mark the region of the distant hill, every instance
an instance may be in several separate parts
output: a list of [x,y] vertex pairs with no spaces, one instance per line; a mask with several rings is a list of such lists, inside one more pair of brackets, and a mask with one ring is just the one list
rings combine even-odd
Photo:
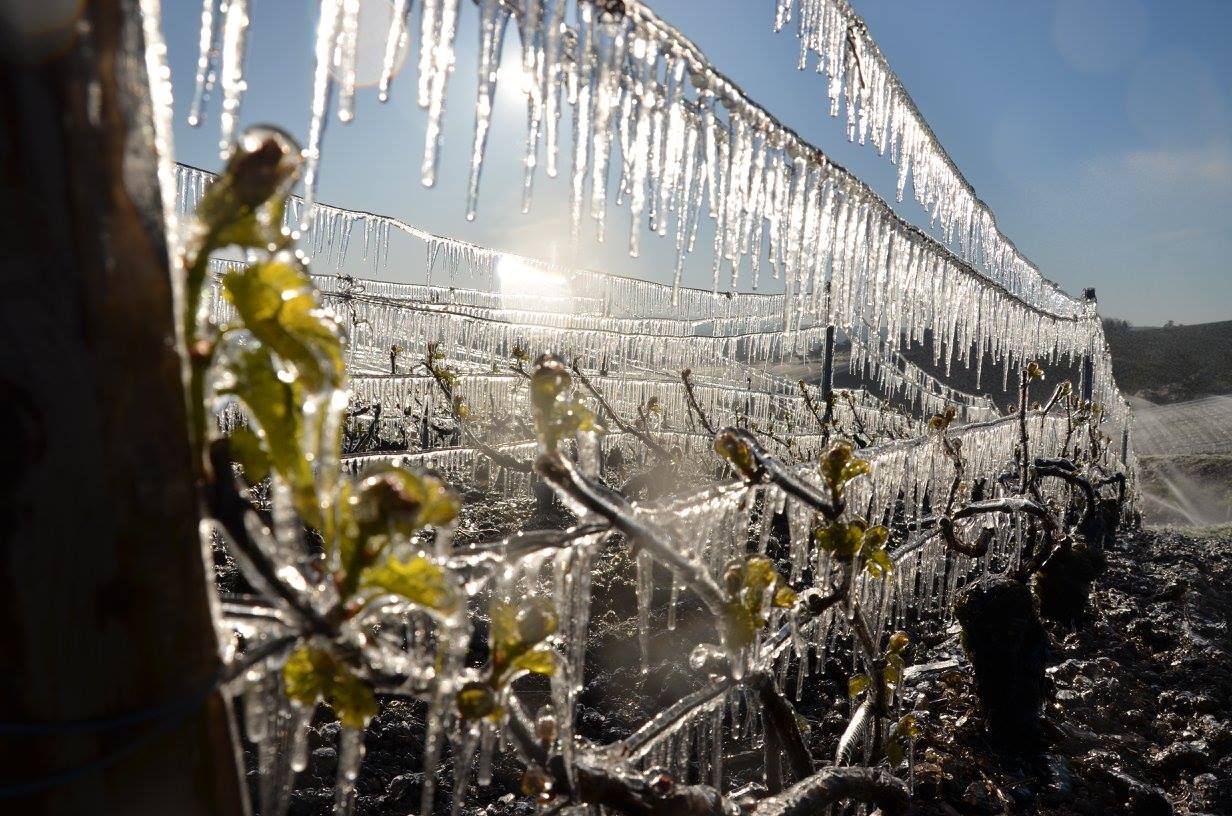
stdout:
[[1114,374],[1122,391],[1158,403],[1174,403],[1208,396],[1232,393],[1232,320],[1184,326],[1135,327],[1122,320],[1106,319],[1104,325],[1113,360]]
[[[1158,404],[1171,404],[1210,396],[1232,394],[1232,320],[1187,326],[1135,327],[1123,320],[1105,319],[1104,326],[1113,359],[1114,374],[1122,393]],[[950,386],[971,393],[990,395],[1002,410],[1009,409],[1017,403],[1017,384],[1012,382],[1004,389],[1005,368],[986,357],[978,384],[974,367],[956,359],[947,375],[943,365],[933,365],[930,335],[924,343],[905,350],[905,354],[911,361]],[[1047,363],[1046,383],[1033,389],[1034,399],[1045,399],[1055,383],[1068,379],[1076,384],[1080,376],[1077,366],[1068,366],[1061,362]],[[848,373],[850,345],[841,340],[835,357],[835,384],[840,387],[855,387],[864,382],[862,377]],[[801,377],[815,383],[820,375],[820,362],[814,359],[781,365],[779,373],[792,379]]]

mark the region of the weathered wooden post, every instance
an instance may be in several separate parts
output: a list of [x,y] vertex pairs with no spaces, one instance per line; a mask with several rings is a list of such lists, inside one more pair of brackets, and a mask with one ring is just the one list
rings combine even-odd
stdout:
[[0,647],[5,728],[0,733],[2,811],[25,814],[238,814],[246,810],[229,704],[217,688],[220,659],[211,613],[210,566],[203,552],[174,308],[176,283],[166,241],[145,34],[157,31],[158,0],[93,0],[88,3],[4,4],[0,10],[0,264],[0,427],[6,428],[5,463],[0,469]]
[[[822,397],[825,404],[824,420],[829,422],[833,415],[833,377],[836,328],[831,319],[826,328],[823,352],[823,364],[821,386]],[[825,294],[826,314],[830,315],[830,302],[831,284],[828,280],[825,285]]]
[[[1093,344],[1088,349],[1082,361],[1081,374],[1081,399],[1085,402],[1091,402],[1093,398],[1093,361],[1095,350]],[[1084,291],[1084,299],[1090,306],[1091,313],[1096,315],[1096,289],[1087,287]]]

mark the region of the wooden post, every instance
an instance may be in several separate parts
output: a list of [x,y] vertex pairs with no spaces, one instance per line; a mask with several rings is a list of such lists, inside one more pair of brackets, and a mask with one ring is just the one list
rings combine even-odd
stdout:
[[[216,688],[220,659],[211,613],[212,568],[202,547],[173,304],[174,287],[165,237],[141,10],[138,0],[93,0],[80,4],[43,4],[52,27],[14,32],[23,15],[0,10],[6,46],[0,56],[0,407],[6,454],[0,473],[0,648],[4,730],[0,731],[0,811],[27,814],[242,814],[246,806],[228,701]],[[25,22],[40,14],[34,3]]]
[[[827,422],[833,417],[833,377],[836,328],[831,320],[826,328],[823,352],[823,366],[821,384],[821,391],[824,404],[824,418]],[[830,300],[831,284],[828,280],[825,284],[825,298],[827,315],[830,311]]]
[[[1091,402],[1093,398],[1093,358],[1095,350],[1092,344],[1083,357],[1081,371],[1081,399],[1086,402]],[[1084,292],[1084,298],[1092,307],[1092,313],[1095,313],[1096,293],[1095,288],[1086,288]]]

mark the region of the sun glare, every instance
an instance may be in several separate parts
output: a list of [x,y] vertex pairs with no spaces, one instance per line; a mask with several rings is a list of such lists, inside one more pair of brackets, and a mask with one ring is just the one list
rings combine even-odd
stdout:
[[496,269],[502,296],[502,305],[506,308],[542,308],[546,302],[551,302],[553,310],[568,310],[569,285],[562,275],[532,266],[516,256],[505,255],[498,260]]

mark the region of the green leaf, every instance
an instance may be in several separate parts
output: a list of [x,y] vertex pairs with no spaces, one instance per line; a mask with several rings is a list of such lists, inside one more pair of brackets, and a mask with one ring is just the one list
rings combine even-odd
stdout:
[[905,757],[905,749],[901,740],[895,739],[889,739],[886,748],[887,757],[892,768],[900,765]]
[[798,600],[798,595],[794,590],[787,586],[783,586],[778,588],[775,592],[773,600],[773,606],[780,608],[789,609],[794,607]]
[[496,603],[492,606],[490,632],[492,656],[489,684],[492,688],[500,688],[522,671],[551,675],[554,669],[554,654],[550,648],[534,648],[541,642],[556,632],[558,620],[551,600],[536,597],[529,599],[520,606],[506,603]]
[[302,393],[298,383],[283,381],[267,347],[256,345],[238,352],[225,363],[234,381],[225,392],[238,397],[247,407],[260,429],[271,467],[291,488],[297,510],[306,523],[319,529],[321,525],[321,508],[311,464],[303,452]]
[[951,406],[947,406],[943,412],[934,415],[930,417],[928,423],[930,430],[937,432],[944,432],[957,417],[957,411],[955,407]]
[[206,234],[212,237],[205,248],[205,254],[213,247],[232,245],[265,250],[270,244],[281,245],[290,240],[281,230],[286,197],[303,164],[301,151],[293,139],[283,131],[270,127],[254,127],[246,130],[239,138],[220,177],[207,187],[197,209],[197,216]]
[[353,513],[361,536],[367,536],[390,531],[407,536],[427,525],[442,525],[453,521],[461,507],[461,500],[444,482],[432,475],[416,473],[393,466],[383,466],[367,470],[358,480],[351,502]]
[[913,740],[921,737],[923,732],[918,720],[914,714],[907,713],[896,724],[893,730],[894,734],[904,736],[909,739]]
[[456,610],[459,604],[458,592],[444,568],[422,557],[416,557],[406,561],[400,561],[391,556],[381,566],[368,569],[361,580],[364,587],[375,588],[400,596],[422,607],[448,614]]
[[737,651],[751,645],[754,639],[758,626],[752,613],[742,604],[737,601],[731,601],[727,603],[723,629],[725,646],[731,651]]
[[332,317],[319,307],[311,281],[291,256],[283,253],[270,260],[228,273],[223,280],[226,297],[237,309],[246,328],[295,368],[308,391],[315,392],[340,387],[345,375],[345,362],[342,354],[340,332]]
[[553,603],[545,598],[532,598],[518,610],[515,620],[517,627],[518,639],[524,646],[529,646],[539,643],[556,632],[558,625],[558,620]]
[[497,603],[492,606],[490,614],[490,637],[492,644],[494,662],[503,664],[508,662],[507,656],[520,642],[517,621],[517,607],[511,604]]
[[893,572],[893,562],[887,553],[884,548],[877,548],[865,553],[865,568],[872,577],[877,578],[883,577]]
[[370,688],[325,650],[302,645],[291,654],[282,670],[287,696],[307,706],[314,706],[320,698],[332,707],[343,725],[350,728],[362,729],[377,712],[377,703]]
[[922,735],[922,730],[913,714],[905,714],[892,728],[887,741],[886,752],[892,767],[896,766],[902,762],[911,743]]
[[887,659],[886,666],[883,673],[883,677],[887,686],[892,687],[896,686],[901,680],[903,665],[902,659],[896,655],[890,655]]
[[863,531],[863,546],[875,549],[884,547],[888,540],[889,536],[889,531],[884,525],[876,525]]
[[720,432],[715,438],[713,446],[716,453],[731,464],[744,479],[751,482],[758,482],[761,478],[761,469],[747,444],[733,433],[725,432]]
[[245,480],[251,485],[256,485],[267,477],[271,471],[271,460],[260,439],[252,429],[246,426],[239,426],[229,436],[229,447],[232,458],[243,470]]
[[746,560],[744,572],[744,586],[759,597],[766,589],[780,579],[769,559],[762,556],[752,556]]
[[844,469],[852,457],[853,449],[851,445],[845,441],[835,442],[823,456],[821,462],[821,472],[823,477],[833,490],[839,490],[843,483],[843,475]]
[[888,644],[888,652],[892,654],[901,654],[909,644],[910,640],[908,635],[902,631],[896,631],[890,638]]
[[469,682],[460,689],[455,696],[456,706],[462,718],[468,720],[476,720],[493,715],[497,710],[496,698],[491,689],[482,682]]
[[512,665],[514,669],[547,676],[552,675],[555,669],[555,653],[551,648],[539,647],[520,655],[514,660]]
[[837,522],[825,527],[820,527],[814,530],[814,539],[818,546],[838,557],[849,558],[859,552],[863,542],[864,529],[863,522],[854,521],[850,523]]
[[554,450],[561,439],[580,431],[597,430],[594,414],[576,397],[570,397],[568,392],[572,385],[572,377],[565,365],[558,357],[546,356],[540,358],[531,376],[530,393],[540,443],[546,450]]
[[860,674],[850,677],[848,685],[849,697],[856,697],[871,685],[871,679],[869,675],[865,674]]
[[867,474],[871,472],[871,466],[867,461],[853,458],[844,465],[840,473],[840,481],[844,484],[859,476]]

